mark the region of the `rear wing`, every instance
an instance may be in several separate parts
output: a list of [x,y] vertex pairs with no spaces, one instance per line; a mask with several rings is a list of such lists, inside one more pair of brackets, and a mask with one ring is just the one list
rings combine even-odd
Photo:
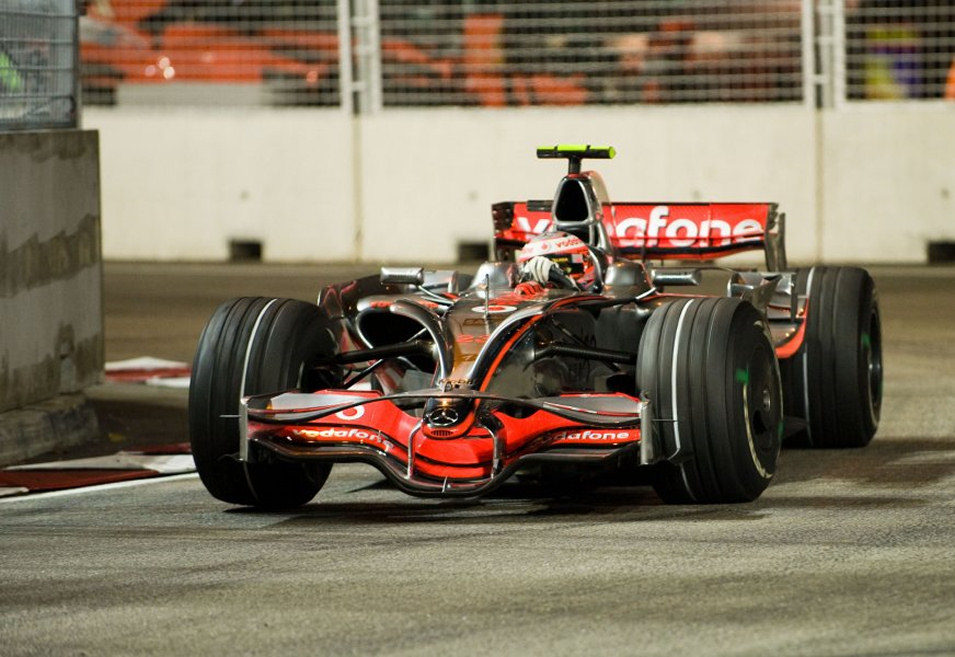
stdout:
[[[768,272],[786,269],[784,234],[785,230],[785,214],[779,212],[776,203],[636,203],[628,202],[604,206],[604,224],[611,242],[621,255],[630,259],[647,260],[706,260],[752,250],[764,250]],[[494,222],[497,259],[509,260],[527,241],[551,228],[551,201],[499,202],[491,207]]]

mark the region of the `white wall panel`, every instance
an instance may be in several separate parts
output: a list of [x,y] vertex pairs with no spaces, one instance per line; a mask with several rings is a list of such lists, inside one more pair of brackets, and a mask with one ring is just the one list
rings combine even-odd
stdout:
[[925,262],[926,244],[929,240],[955,240],[955,111],[946,105],[924,107],[907,105],[851,105],[841,110],[823,114],[823,204],[825,221],[823,235],[823,259],[865,262]]
[[290,110],[198,108],[124,109],[89,109],[84,112],[84,125],[101,130],[104,256],[112,259],[225,260],[230,238],[262,240],[265,260],[340,260],[354,258],[354,225],[350,120],[335,110]]
[[[619,149],[615,161],[590,163],[605,175],[612,198],[620,200],[679,201],[777,201],[788,216],[788,249],[792,261],[923,262],[927,239],[955,239],[955,116],[948,107],[864,106],[818,112],[795,106],[710,106],[703,107],[531,109],[507,110],[455,109],[392,110],[354,120],[333,110],[210,109],[89,109],[84,123],[101,131],[104,254],[107,258],[210,260],[226,259],[229,238],[262,240],[265,259],[274,261],[363,259],[401,262],[454,260],[458,242],[488,240],[491,232],[489,205],[495,201],[550,197],[563,170],[561,162],[535,160],[537,145],[560,142],[610,143]],[[361,212],[360,231],[356,231],[356,196]]]
[[815,252],[814,114],[800,107],[707,107],[685,108],[466,110],[392,110],[361,120],[361,190],[364,213],[362,257],[378,260],[454,259],[456,241],[488,239],[491,228],[489,206],[494,201],[551,197],[565,165],[561,162],[535,160],[535,146],[560,142],[613,144],[619,150],[615,161],[594,161],[589,164],[603,173],[612,199],[662,201],[779,201],[790,218],[789,249],[794,259],[811,260]]

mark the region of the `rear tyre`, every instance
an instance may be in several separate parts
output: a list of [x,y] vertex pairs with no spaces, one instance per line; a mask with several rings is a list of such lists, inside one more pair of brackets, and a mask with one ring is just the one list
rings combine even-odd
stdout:
[[271,462],[241,463],[236,458],[239,448],[238,404],[241,396],[288,390],[299,387],[308,362],[335,353],[336,343],[329,329],[326,316],[318,307],[296,300],[260,298],[239,298],[222,304],[214,313],[201,335],[193,365],[189,399],[189,423],[192,452],[200,478],[212,496],[228,503],[273,508],[287,508],[299,506],[311,500],[327,479],[331,466],[327,464],[305,464],[276,461]]
[[797,293],[808,294],[808,314],[803,344],[798,352],[782,364],[786,393],[786,414],[804,419],[807,427],[790,441],[794,445],[823,448],[863,447],[869,443],[877,430],[881,408],[883,380],[881,327],[878,301],[874,281],[864,269],[853,267],[815,267],[797,271]]
[[669,461],[655,465],[652,474],[654,489],[666,503],[719,503],[744,502],[756,499],[768,485],[775,473],[783,426],[781,386],[777,361],[761,315],[752,305],[739,299],[721,298],[682,299],[660,307],[651,316],[642,335],[637,365],[637,385],[650,401],[656,435]]

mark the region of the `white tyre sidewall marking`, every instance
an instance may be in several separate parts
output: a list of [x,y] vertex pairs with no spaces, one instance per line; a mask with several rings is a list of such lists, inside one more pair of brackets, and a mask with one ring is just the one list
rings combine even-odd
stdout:
[[[690,307],[696,299],[688,301],[680,313],[674,341],[671,377],[671,406],[673,418],[673,427],[677,453],[682,452],[682,445],[680,431],[680,424],[677,399],[678,359],[680,351],[680,340],[683,329],[685,317]],[[686,491],[692,500],[696,501],[688,482],[685,466],[682,462],[679,467]]]
[[[809,444],[813,444],[811,428],[811,422],[809,400],[808,361],[808,345],[804,338],[802,363],[804,407],[806,416],[806,424],[805,428]],[[812,267],[809,272],[807,281],[806,296],[806,303],[811,304],[811,297],[813,277],[815,272],[815,267]],[[807,313],[804,318],[806,325],[804,335],[808,330],[808,324],[809,318]]]
[[[278,299],[273,298],[262,309],[254,322],[247,345],[245,355],[240,386],[240,399],[246,396],[245,392],[247,375],[252,348],[258,329],[265,314],[272,305],[276,303]],[[248,467],[248,461],[241,461],[246,481],[249,488],[252,493],[254,498],[258,501],[259,497],[252,482]],[[248,445],[240,445],[240,453],[244,453]]]

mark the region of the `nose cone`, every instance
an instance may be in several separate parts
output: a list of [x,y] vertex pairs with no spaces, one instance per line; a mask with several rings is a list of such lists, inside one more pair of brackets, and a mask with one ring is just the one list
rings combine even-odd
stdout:
[[471,400],[455,398],[435,398],[428,400],[424,408],[422,431],[427,437],[441,439],[456,438],[466,433],[474,423],[474,402]]
[[466,420],[472,410],[472,404],[470,400],[454,398],[433,398],[426,403],[423,414],[424,423],[429,427],[438,428],[447,428],[456,427]]

